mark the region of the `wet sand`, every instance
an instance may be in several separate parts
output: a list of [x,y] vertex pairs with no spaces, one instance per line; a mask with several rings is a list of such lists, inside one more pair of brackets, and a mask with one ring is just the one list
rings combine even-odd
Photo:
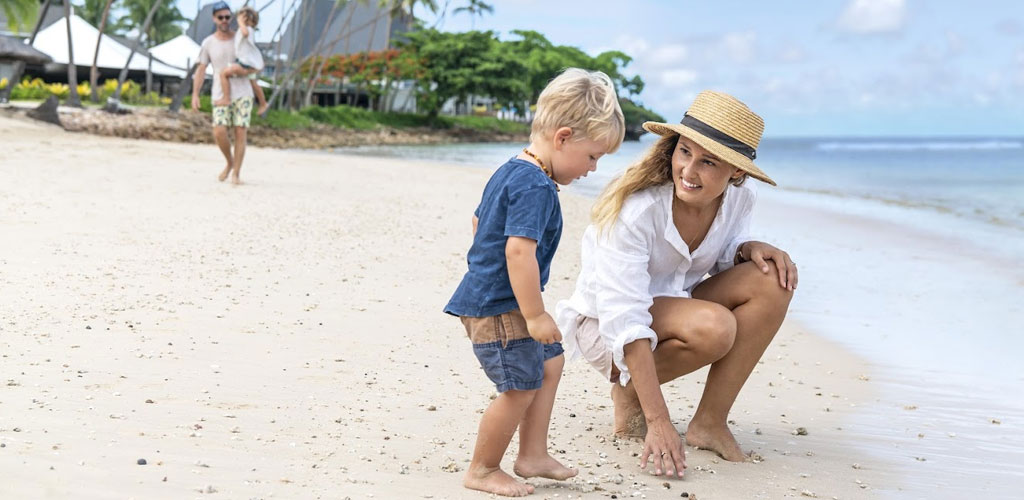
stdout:
[[[472,215],[488,171],[404,161],[250,148],[239,188],[215,180],[223,161],[211,146],[142,141],[75,134],[39,124],[0,118],[0,223],[5,231],[0,253],[0,466],[8,480],[0,482],[0,498],[485,498],[461,487],[480,414],[495,390],[477,366],[459,322],[440,311],[464,271]],[[793,322],[787,322],[740,396],[731,418],[740,445],[762,458],[756,463],[726,463],[709,452],[689,448],[686,480],[666,480],[638,470],[640,444],[612,440],[608,385],[583,363],[568,363],[553,414],[550,446],[553,456],[581,470],[578,477],[562,483],[537,479],[535,498],[679,498],[683,492],[702,498],[873,498],[902,487],[890,464],[855,450],[859,436],[845,429],[876,395],[864,361]],[[570,294],[578,269],[580,240],[590,201],[563,192],[565,231],[545,298],[549,305]],[[677,428],[684,430],[702,389],[703,371],[666,386],[666,394]]]

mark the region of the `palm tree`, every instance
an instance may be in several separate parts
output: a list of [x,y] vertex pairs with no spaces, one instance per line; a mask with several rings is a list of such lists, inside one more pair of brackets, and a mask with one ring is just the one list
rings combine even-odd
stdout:
[[457,8],[452,11],[453,15],[465,12],[471,16],[471,29],[475,29],[475,17],[483,17],[483,14],[493,14],[494,10],[492,6],[480,0],[468,0],[467,5]]
[[[97,63],[100,45],[108,21],[110,8],[115,0],[106,0],[102,13],[99,18],[99,23],[97,39],[92,65],[90,71],[90,83],[91,101],[95,103],[99,103],[98,80],[99,75]],[[86,0],[86,7],[99,2],[103,0]],[[92,20],[87,7],[83,13],[87,15],[86,20]]]
[[68,64],[67,66],[68,76],[69,96],[65,104],[73,107],[81,107],[81,103],[77,88],[77,67],[74,60],[72,35],[71,28],[71,9],[70,0],[64,0],[64,11],[66,26],[68,46]]
[[130,63],[144,36],[148,32],[153,19],[163,0],[154,0],[152,5],[146,16],[141,28],[139,29],[137,37],[131,47],[131,51],[119,76],[118,83],[113,96],[109,98],[106,108],[109,111],[115,112],[119,110],[120,105],[119,101],[125,79],[126,80]]
[[28,22],[34,19],[39,7],[37,0],[0,0],[0,8],[7,19],[8,27],[11,31],[20,31],[19,28],[26,26]]
[[[7,87],[0,92],[0,102],[7,102],[14,87],[20,81],[25,65],[23,61],[19,61],[14,64],[12,76]],[[31,46],[42,26],[42,24],[50,6],[52,0],[45,0],[42,7],[39,10],[35,26],[27,44]],[[8,16],[9,21],[15,19],[8,14],[8,3],[21,2],[25,0],[0,0],[4,5],[3,9]],[[32,0],[33,5],[36,0]]]
[[[145,33],[147,46],[157,45],[180,35],[183,31],[181,23],[187,21],[175,5],[165,3],[161,0],[124,0],[122,6],[127,10],[127,14],[120,18],[114,23],[113,30],[119,33],[126,34],[144,23],[150,12],[154,12],[150,24]],[[154,6],[158,7],[153,11]]]
[[108,0],[83,0],[81,4],[75,7],[75,14],[93,26],[99,26],[106,23],[104,21],[109,18],[109,10],[106,6]]

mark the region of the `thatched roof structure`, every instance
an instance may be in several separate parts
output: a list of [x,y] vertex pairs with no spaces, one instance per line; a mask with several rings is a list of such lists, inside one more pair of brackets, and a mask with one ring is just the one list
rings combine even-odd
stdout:
[[0,61],[9,60],[22,61],[28,64],[43,64],[52,62],[52,58],[46,54],[24,43],[21,39],[12,37],[0,36]]

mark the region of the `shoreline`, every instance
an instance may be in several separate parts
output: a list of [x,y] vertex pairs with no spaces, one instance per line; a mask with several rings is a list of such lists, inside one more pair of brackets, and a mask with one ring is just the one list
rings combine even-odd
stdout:
[[[58,496],[175,498],[210,490],[231,498],[390,497],[483,498],[460,486],[479,416],[494,389],[480,372],[457,323],[439,311],[464,270],[472,212],[489,171],[421,162],[250,148],[239,188],[214,181],[221,161],[211,146],[95,137],[0,117],[0,143],[10,156],[1,169],[0,196],[8,205],[0,217],[16,245],[4,249],[0,259],[5,282],[19,293],[3,306],[4,397],[0,406],[0,466],[22,479],[0,485],[0,497]],[[576,479],[561,483],[535,479],[535,498],[593,498],[693,494],[702,498],[773,498],[809,496],[869,499],[902,487],[889,462],[858,450],[848,424],[876,397],[863,360],[788,320],[741,394],[730,420],[741,445],[762,457],[760,463],[729,464],[706,452],[687,447],[688,477],[680,482],[647,475],[636,466],[640,444],[612,440],[609,388],[585,363],[568,363],[553,413],[550,444],[555,456],[582,471]],[[590,201],[563,192],[565,230],[545,297],[548,306],[571,293],[579,267],[579,245]],[[683,430],[703,387],[703,370],[665,388],[677,428]]]
[[[368,145],[415,145],[461,143],[525,141],[529,134],[512,134],[464,128],[439,129],[425,128],[394,128],[382,126],[374,130],[344,129],[323,124],[316,124],[308,128],[296,129],[280,129],[257,125],[250,127],[247,138],[249,146],[283,149],[302,149],[317,150]],[[93,108],[81,109],[59,106],[59,116],[65,130],[101,136],[164,141],[191,144],[213,144],[209,113],[197,113],[184,109],[177,113],[172,113],[163,108],[135,108],[132,113],[117,115]],[[30,109],[14,105],[0,106],[0,117],[30,120],[24,113]]]

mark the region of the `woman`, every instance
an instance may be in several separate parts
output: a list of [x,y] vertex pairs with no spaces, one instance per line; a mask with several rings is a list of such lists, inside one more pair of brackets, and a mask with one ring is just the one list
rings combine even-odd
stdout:
[[557,315],[567,352],[573,357],[581,355],[612,383],[616,435],[643,438],[642,468],[652,456],[656,474],[675,472],[681,478],[685,464],[684,446],[672,422],[660,385],[710,364],[705,390],[685,435],[689,445],[714,451],[730,462],[747,458],[727,426],[728,414],[738,393],[782,323],[797,283],[797,268],[786,252],[746,236],[756,196],[746,177],[776,185],[753,161],[764,127],[763,120],[730,95],[707,91],[700,93],[680,124],[645,122],[644,129],[662,136],[641,160],[610,184],[595,204],[592,223],[583,237],[582,268],[573,297],[558,304]]

